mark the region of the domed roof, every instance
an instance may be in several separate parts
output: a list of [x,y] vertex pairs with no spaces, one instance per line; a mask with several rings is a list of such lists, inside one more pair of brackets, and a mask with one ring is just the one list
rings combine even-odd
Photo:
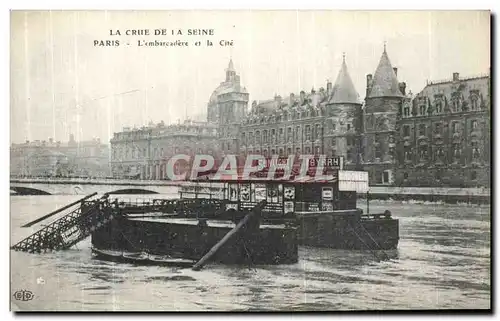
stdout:
[[217,96],[218,96],[225,93],[236,92],[240,92],[239,88],[238,88],[237,84],[230,82],[223,82],[214,90],[210,97],[209,103],[217,102]]

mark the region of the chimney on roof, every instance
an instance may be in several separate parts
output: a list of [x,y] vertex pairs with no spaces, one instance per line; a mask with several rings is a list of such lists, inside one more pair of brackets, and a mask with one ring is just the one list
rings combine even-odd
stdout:
[[367,80],[366,87],[366,96],[368,96],[371,90],[373,83],[373,75],[371,74],[367,74],[366,79]]
[[290,103],[289,101],[290,105],[291,107],[294,103],[295,97],[294,93],[290,93],[289,97]]
[[459,81],[459,73],[458,72],[454,72],[453,75],[453,81]]
[[327,82],[327,96],[330,96],[332,92],[332,83],[329,79]]
[[49,143],[52,144],[53,144],[53,138],[49,138]]
[[399,88],[401,92],[404,95],[402,96],[406,96],[406,84],[405,82],[401,82],[400,84],[399,82]]
[[300,93],[300,105],[303,105],[305,100],[305,93],[306,92],[302,91]]
[[393,70],[396,76],[398,75],[398,68],[397,67],[393,67]]
[[26,144],[29,144],[31,142],[28,140],[26,140]]

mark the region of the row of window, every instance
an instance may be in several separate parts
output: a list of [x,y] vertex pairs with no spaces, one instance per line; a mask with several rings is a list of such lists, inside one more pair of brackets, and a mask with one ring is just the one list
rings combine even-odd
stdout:
[[[457,121],[451,122],[451,132],[452,134],[461,132],[461,122]],[[427,128],[426,124],[418,124],[418,136],[427,136]],[[433,134],[443,134],[443,123],[434,123]],[[468,128],[470,133],[471,133],[478,129],[478,120],[470,120]],[[403,125],[402,130],[403,137],[407,137],[411,135],[411,129],[410,125]]]
[[[455,112],[470,111],[479,110],[480,104],[478,95],[474,95],[468,100],[461,101],[457,98],[451,100],[451,111]],[[425,102],[418,105],[417,110],[418,114],[414,116],[426,116],[436,114],[441,114],[444,112],[444,108],[445,104],[443,100],[436,100],[433,106],[432,103],[429,107]],[[405,104],[403,108],[403,117],[411,117],[411,104]]]
[[[437,162],[441,162],[445,163],[447,160],[451,160],[453,162],[458,162],[465,153],[462,149],[461,144],[453,144],[449,150],[443,147],[435,147],[431,149],[429,146],[419,147],[416,152],[417,160],[423,162],[432,160]],[[474,161],[480,160],[482,156],[481,148],[479,146],[478,142],[471,142],[471,148],[467,155]],[[408,146],[404,148],[403,160],[407,162],[414,160],[413,149]]]
[[319,139],[323,136],[323,130],[322,125],[316,124],[313,129],[310,125],[306,125],[302,134],[301,130],[301,126],[296,126],[294,131],[292,133],[292,127],[288,127],[285,136],[285,132],[284,128],[265,130],[262,131],[262,136],[260,130],[252,131],[248,132],[248,137],[246,132],[241,132],[241,143],[245,145],[250,144],[273,143],[279,141],[284,141],[291,142],[294,140],[298,141],[302,138],[306,140]]
[[313,117],[322,116],[334,116],[333,110],[328,113],[322,108],[318,109],[310,109],[306,111],[298,112],[293,111],[290,116],[287,111],[284,111],[282,115],[278,114],[279,115],[272,115],[267,117],[263,116],[264,117],[249,118],[244,121],[245,124],[268,123],[278,123],[284,121],[304,119]]
[[[113,149],[112,159],[143,159],[148,157],[147,148],[140,149],[140,148],[126,148],[122,149]],[[155,147],[152,151],[151,158],[155,159],[157,158],[166,156],[165,149],[163,148],[157,148]],[[179,148],[180,147],[175,147],[173,151],[175,155],[176,154],[184,153],[189,154],[191,153],[191,148],[187,147],[183,149]],[[205,153],[200,147],[196,151],[197,154],[203,154]],[[213,152],[210,148],[207,152],[208,154],[212,154]]]
[[[436,180],[441,180],[443,177],[442,173],[440,171],[436,171],[434,174]],[[477,178],[477,172],[475,171],[471,171],[473,172],[470,172],[469,176],[471,180],[476,180]],[[410,177],[409,176],[408,172],[404,172],[403,175],[403,179],[406,180]]]

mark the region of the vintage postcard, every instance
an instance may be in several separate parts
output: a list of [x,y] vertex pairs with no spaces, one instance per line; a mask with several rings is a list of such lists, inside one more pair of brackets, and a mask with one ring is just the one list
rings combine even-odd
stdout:
[[491,312],[491,112],[490,11],[334,11],[330,10],[152,11],[31,11],[13,10],[10,15],[10,297],[11,311],[386,311],[478,309]]

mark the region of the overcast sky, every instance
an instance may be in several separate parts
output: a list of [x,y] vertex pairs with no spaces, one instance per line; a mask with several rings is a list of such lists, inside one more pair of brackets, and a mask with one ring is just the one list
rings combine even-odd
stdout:
[[[459,72],[462,77],[488,73],[490,65],[490,12],[442,12],[280,11],[127,11],[82,11],[76,12],[47,11],[43,12],[13,12],[11,16],[11,142],[52,138],[66,142],[71,132],[78,140],[100,137],[104,142],[125,126],[142,126],[150,121],[171,123],[201,114],[206,114],[206,105],[211,93],[225,77],[225,69],[231,56],[243,84],[250,93],[250,101],[269,99],[276,93],[283,96],[326,86],[327,79],[335,80],[345,51],[348,68],[360,97],[364,99],[366,74],[375,72],[385,41],[388,54],[394,67],[398,67],[398,79],[407,83],[407,89],[415,93],[423,89],[427,80],[450,79],[453,72]],[[214,29],[215,36],[124,36],[126,29],[181,29],[185,31],[190,28]],[[168,41],[189,41],[189,47],[137,47],[138,39]],[[120,40],[120,47],[96,47],[93,40]],[[213,47],[194,47],[194,41],[212,39]],[[233,40],[233,47],[220,47],[219,40]],[[110,29],[121,31],[122,36],[110,36]]]

